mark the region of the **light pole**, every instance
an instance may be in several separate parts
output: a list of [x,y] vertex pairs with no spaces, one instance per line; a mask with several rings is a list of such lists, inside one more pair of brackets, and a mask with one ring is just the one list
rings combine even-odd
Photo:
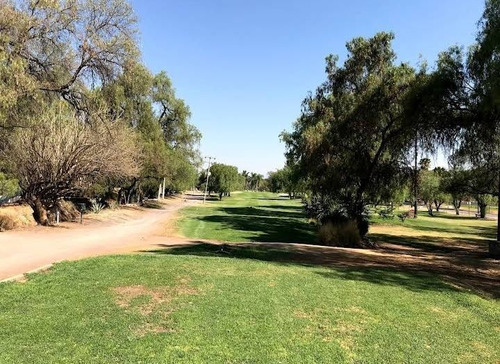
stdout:
[[210,170],[211,162],[213,159],[215,162],[215,158],[211,157],[206,157],[207,160],[208,158],[207,174],[205,190],[204,194],[203,203],[205,203],[208,186],[210,174]]

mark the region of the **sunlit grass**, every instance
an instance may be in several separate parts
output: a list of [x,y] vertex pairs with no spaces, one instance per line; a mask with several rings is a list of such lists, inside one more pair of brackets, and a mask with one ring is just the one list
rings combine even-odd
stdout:
[[194,247],[167,254],[104,257],[56,265],[50,272],[33,276],[25,283],[0,284],[0,363],[7,363],[155,363],[178,362],[189,363],[242,362],[267,363],[347,363],[351,362],[384,363],[419,362],[446,363],[495,363],[500,360],[499,321],[499,302],[454,289],[436,278],[378,270],[333,269],[257,261],[249,255],[247,259],[230,258],[209,250]]
[[221,201],[209,201],[203,206],[190,207],[182,210],[178,220],[178,228],[181,234],[189,238],[208,239],[229,242],[247,242],[251,241],[278,242],[298,242],[311,243],[316,241],[316,227],[306,219],[300,200],[291,200],[286,197],[281,197],[277,194],[250,192],[233,193],[231,197],[225,198]]

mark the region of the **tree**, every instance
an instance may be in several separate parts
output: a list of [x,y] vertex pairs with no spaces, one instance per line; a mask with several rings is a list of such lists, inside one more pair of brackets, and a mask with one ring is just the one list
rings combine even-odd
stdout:
[[406,154],[413,137],[413,125],[404,117],[405,100],[415,78],[415,71],[406,64],[394,65],[395,55],[391,46],[393,35],[389,33],[378,33],[371,39],[356,38],[347,44],[349,54],[342,68],[338,66],[336,57],[327,57],[327,81],[321,85],[315,93],[304,100],[302,114],[295,124],[292,133],[283,133],[282,137],[287,146],[287,157],[290,163],[299,165],[301,177],[309,181],[312,194],[320,197],[318,201],[324,203],[323,210],[330,212],[322,215],[338,216],[356,222],[361,237],[365,238],[368,231],[367,206],[371,201],[379,200],[380,195],[407,181]]
[[420,195],[426,206],[430,216],[434,216],[433,209],[433,203],[437,212],[439,212],[439,209],[443,203],[447,200],[448,196],[446,194],[443,190],[442,179],[442,173],[439,169],[431,171],[427,169],[421,170],[420,187]]
[[[130,125],[138,132],[140,144],[142,151],[143,167],[139,176],[123,181],[121,187],[122,201],[129,202],[134,194],[140,202],[142,195],[150,197],[157,196],[159,184],[168,191],[178,191],[193,185],[196,177],[196,165],[199,159],[199,154],[197,146],[201,134],[188,121],[189,114],[188,109],[182,100],[177,100],[170,80],[164,72],[156,76],[152,76],[148,69],[136,61],[130,61],[125,65],[123,73],[113,82],[106,85],[100,92],[108,108],[109,116],[113,118],[120,117],[129,121]],[[181,119],[178,109],[170,109],[168,105],[173,104],[180,104],[185,110]]]
[[254,191],[258,191],[264,179],[264,176],[260,174],[256,173],[251,173],[249,179],[249,185],[250,189]]
[[234,191],[238,184],[238,172],[237,167],[223,164],[219,163],[214,163],[210,168],[209,191],[213,191],[219,194],[220,201],[224,195],[230,195],[231,192]]
[[241,173],[241,174],[244,179],[244,190],[248,190],[249,189],[250,181],[250,173],[248,171],[244,170]]
[[[480,21],[476,44],[465,54],[460,47],[452,47],[440,55],[436,69],[428,78],[425,92],[421,92],[425,101],[420,105],[418,113],[421,118],[430,118],[437,121],[435,125],[445,132],[441,141],[446,145],[454,147],[452,158],[453,163],[476,171],[488,171],[489,190],[482,193],[498,197],[500,193],[500,96],[500,60],[498,56],[500,49],[500,0],[487,0],[484,13]],[[490,245],[490,252],[500,255],[500,218],[497,228],[497,242]]]
[[454,207],[456,215],[460,215],[460,210],[462,203],[469,195],[469,190],[468,185],[470,177],[468,171],[461,169],[456,168],[452,168],[445,176],[442,181],[442,188],[446,193],[450,195],[452,204]]
[[163,131],[166,143],[172,148],[185,154],[193,163],[200,162],[200,158],[197,146],[201,138],[201,134],[195,126],[189,123],[189,119],[191,115],[189,108],[182,99],[177,98],[171,81],[165,72],[162,71],[154,77],[153,81],[152,96],[152,100],[159,110],[157,117],[159,123]]
[[300,188],[300,177],[298,174],[297,168],[290,166],[285,166],[285,167],[269,173],[268,181],[270,190],[273,192],[283,192],[288,194],[290,199],[294,198],[296,194]]
[[27,110],[35,111],[41,102],[62,98],[72,105],[76,110],[84,112],[91,107],[87,92],[94,85],[104,84],[113,79],[121,72],[123,66],[128,59],[138,57],[138,52],[135,40],[136,22],[131,6],[124,0],[114,0],[108,1],[92,0],[16,1],[2,0],[0,4],[0,64],[0,77],[8,81],[2,85],[2,94],[7,96],[0,104],[0,128],[9,128],[25,124],[25,114]]
[[138,171],[138,151],[135,145],[135,136],[125,124],[115,121],[110,129],[109,124],[101,121],[101,116],[91,115],[93,123],[83,123],[77,115],[64,104],[58,103],[40,112],[38,116],[30,120],[31,127],[18,129],[14,132],[4,155],[12,163],[15,173],[19,178],[19,184],[23,197],[33,209],[35,221],[40,224],[45,225],[49,224],[48,211],[56,207],[62,199],[80,194],[93,183],[104,177],[118,178],[137,175]]

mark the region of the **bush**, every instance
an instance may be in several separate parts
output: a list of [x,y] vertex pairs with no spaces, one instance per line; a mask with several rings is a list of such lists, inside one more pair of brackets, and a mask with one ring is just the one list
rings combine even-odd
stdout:
[[361,236],[356,221],[351,220],[349,221],[329,221],[320,226],[318,237],[321,244],[330,246],[349,247],[359,247],[361,244]]
[[16,205],[14,206],[0,207],[0,231],[12,230],[17,228],[36,225],[32,215],[32,210],[29,206],[25,205]]
[[114,210],[118,208],[119,206],[117,201],[115,200],[117,199],[107,199],[105,203],[108,208],[112,210]]
[[163,205],[159,202],[154,200],[147,200],[143,202],[143,207],[147,208],[156,209],[163,209]]
[[17,227],[17,224],[15,220],[12,216],[6,215],[0,215],[0,232],[11,230]]
[[48,216],[49,221],[53,223],[56,221],[56,215],[58,209],[59,211],[59,221],[62,222],[71,221],[75,221],[79,219],[80,213],[77,209],[73,202],[64,200],[59,200],[56,207],[49,211]]

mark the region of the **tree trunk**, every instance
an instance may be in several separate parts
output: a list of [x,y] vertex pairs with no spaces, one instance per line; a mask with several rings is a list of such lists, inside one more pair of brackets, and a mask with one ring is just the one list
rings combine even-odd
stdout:
[[434,217],[432,203],[431,201],[427,201],[426,204],[428,211],[429,216]]
[[486,216],[486,209],[487,205],[483,203],[481,203],[479,204],[480,216],[481,218],[485,218]]
[[46,226],[49,225],[48,215],[47,210],[39,198],[36,197],[30,201],[29,204],[32,207],[34,220],[40,225]]
[[439,212],[440,208],[443,203],[443,202],[435,200],[434,199],[435,208],[436,206],[436,211]]
[[219,199],[222,200],[223,194],[221,191],[219,194]]
[[499,177],[498,184],[498,188],[497,209],[498,207],[497,216],[498,217],[497,224],[497,237],[496,241],[491,241],[489,244],[489,255],[495,258],[500,258],[500,174]]
[[453,202],[452,203],[455,209],[456,215],[460,215],[460,211],[461,203],[462,201],[457,199],[453,199]]

